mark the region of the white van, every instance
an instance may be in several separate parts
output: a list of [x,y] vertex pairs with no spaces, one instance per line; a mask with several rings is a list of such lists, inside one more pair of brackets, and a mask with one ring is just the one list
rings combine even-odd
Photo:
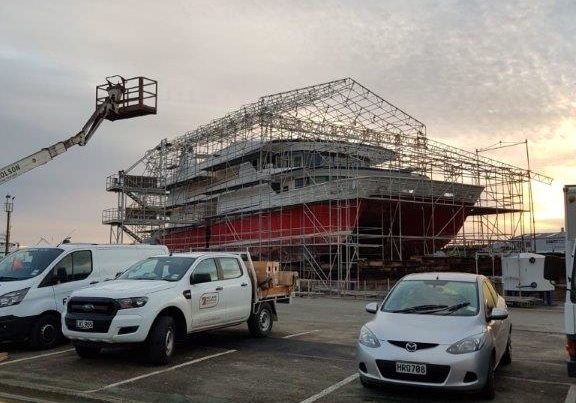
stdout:
[[109,279],[114,279],[117,274],[122,272],[135,263],[151,256],[168,254],[167,246],[160,245],[116,245],[72,244],[68,243],[55,246],[23,248],[10,254],[0,261],[0,341],[20,341],[28,339],[32,348],[45,349],[53,347],[61,337],[61,315],[68,296],[75,290],[90,286]]

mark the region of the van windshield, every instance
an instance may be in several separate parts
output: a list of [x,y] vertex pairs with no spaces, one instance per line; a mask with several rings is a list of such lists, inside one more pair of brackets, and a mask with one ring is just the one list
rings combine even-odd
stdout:
[[63,253],[63,249],[53,248],[24,248],[11,253],[0,261],[0,282],[5,281],[16,281],[25,280],[36,276],[42,273],[59,255]]
[[132,266],[117,279],[130,280],[155,280],[178,281],[184,276],[195,260],[195,258],[189,257],[180,257],[165,256],[161,257],[153,257],[137,263]]

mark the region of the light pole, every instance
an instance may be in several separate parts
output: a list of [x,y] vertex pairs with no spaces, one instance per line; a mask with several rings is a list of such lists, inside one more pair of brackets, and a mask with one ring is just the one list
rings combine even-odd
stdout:
[[11,197],[10,195],[6,195],[5,207],[5,211],[7,214],[7,223],[5,241],[5,254],[6,256],[9,252],[10,238],[10,220],[11,214],[13,210],[13,206],[15,197]]

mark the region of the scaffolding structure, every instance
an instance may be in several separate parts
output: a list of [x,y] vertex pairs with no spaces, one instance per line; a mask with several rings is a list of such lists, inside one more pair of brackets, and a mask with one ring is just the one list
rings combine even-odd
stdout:
[[490,248],[493,243],[534,231],[529,203],[524,202],[531,179],[550,184],[552,179],[527,170],[437,142],[427,137],[425,125],[350,78],[267,96],[172,140],[164,140],[130,167],[107,178],[107,190],[118,194],[118,207],[103,212],[103,223],[110,226],[110,242],[123,243],[125,233],[135,242],[164,242],[171,250],[248,248],[257,258],[275,260],[299,272],[302,278],[316,279],[328,285],[334,282],[347,289],[351,281],[360,280],[360,267],[384,267],[387,263],[407,261],[415,256],[431,255],[442,249]]

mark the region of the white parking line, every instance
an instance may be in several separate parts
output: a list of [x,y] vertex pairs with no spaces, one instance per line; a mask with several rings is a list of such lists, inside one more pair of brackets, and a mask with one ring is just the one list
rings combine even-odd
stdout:
[[190,361],[181,364],[175,365],[165,369],[156,371],[122,381],[107,385],[103,387],[97,389],[81,392],[86,394],[100,391],[142,379],[159,374],[177,369],[186,366],[190,365],[213,358],[224,355],[232,353],[238,350],[228,350],[223,352],[203,357]]
[[565,382],[561,382],[551,381],[541,380],[526,378],[503,375],[498,376],[500,377],[519,381],[542,384],[556,385],[567,386],[573,386],[573,384]]
[[320,331],[318,330],[311,330],[313,331],[309,331],[295,334],[288,335],[281,338],[287,339],[304,335]]
[[[18,395],[2,392],[0,392],[0,399],[4,398],[6,399],[10,399],[10,401],[32,402],[37,403],[59,403],[53,400],[46,400],[37,398],[33,398],[33,400],[29,397],[28,396]],[[4,400],[0,400],[2,402],[4,402]]]
[[74,349],[67,349],[65,350],[49,353],[37,355],[30,357],[23,358],[14,360],[10,360],[0,363],[0,366],[2,366],[16,363],[24,361],[32,360],[49,356],[66,353],[67,352],[74,351]]
[[337,389],[353,381],[359,377],[359,373],[356,373],[331,386],[299,403],[310,403],[314,402],[331,393]]

